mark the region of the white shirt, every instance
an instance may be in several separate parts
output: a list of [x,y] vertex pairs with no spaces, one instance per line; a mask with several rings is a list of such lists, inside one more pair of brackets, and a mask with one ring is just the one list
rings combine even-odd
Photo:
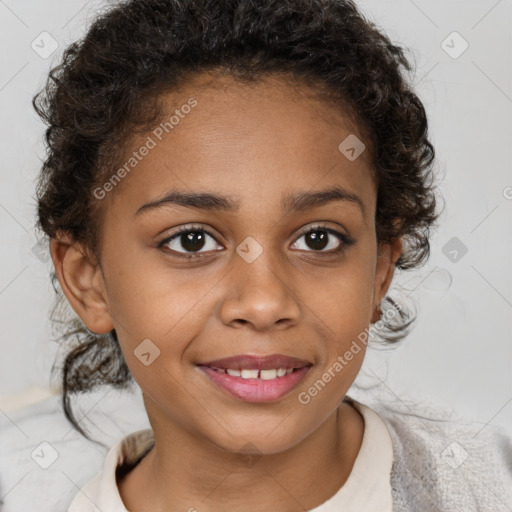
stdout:
[[[310,512],[379,512],[392,512],[392,497],[390,479],[393,460],[393,449],[392,442],[388,429],[377,413],[365,405],[353,400],[353,404],[363,417],[365,425],[362,443],[350,474],[343,486],[333,496]],[[117,466],[124,462],[132,463],[141,459],[154,443],[153,432],[150,428],[130,433],[111,447],[106,456],[103,469],[80,490],[71,503],[67,512],[128,512],[122,500],[117,486],[115,473]]]

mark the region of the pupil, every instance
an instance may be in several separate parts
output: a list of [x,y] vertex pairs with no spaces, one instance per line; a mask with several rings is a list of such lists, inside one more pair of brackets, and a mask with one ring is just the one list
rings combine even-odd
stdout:
[[181,236],[181,242],[183,247],[188,251],[192,251],[201,249],[204,245],[205,242],[203,233],[196,231],[193,231],[186,233]]
[[311,232],[307,235],[307,243],[311,248],[319,250],[325,248],[328,244],[328,235],[326,231],[319,230]]

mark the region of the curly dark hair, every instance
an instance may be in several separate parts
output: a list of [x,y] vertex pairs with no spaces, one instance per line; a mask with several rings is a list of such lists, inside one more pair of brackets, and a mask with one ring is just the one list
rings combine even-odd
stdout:
[[[37,184],[38,218],[37,225],[50,239],[62,232],[69,233],[73,240],[81,242],[99,259],[100,250],[101,202],[92,197],[95,186],[106,181],[126,142],[138,129],[142,131],[162,117],[161,94],[174,91],[191,77],[206,71],[219,71],[241,81],[255,81],[266,75],[284,75],[316,88],[329,91],[331,99],[354,117],[367,140],[378,189],[375,224],[378,242],[389,242],[396,237],[402,237],[404,247],[395,267],[404,270],[420,266],[430,256],[429,234],[437,219],[433,166],[435,151],[427,136],[427,119],[423,105],[409,84],[406,72],[412,69],[403,48],[394,44],[370,21],[363,16],[352,0],[130,0],[116,3],[95,19],[84,37],[66,48],[61,63],[51,70],[44,88],[32,100],[34,108],[48,126],[45,135],[47,154]],[[66,416],[80,433],[90,439],[75,420],[69,401],[69,394],[89,391],[103,383],[125,389],[135,382],[122,356],[115,330],[101,336],[88,330],[76,315],[61,321],[54,315],[64,298],[53,270],[52,281],[57,297],[51,320],[70,327],[60,338],[73,340],[75,345],[64,358],[61,376],[62,400]],[[393,322],[386,322],[379,332],[381,339],[390,344],[402,340],[416,316],[388,296],[382,301],[399,310]]]

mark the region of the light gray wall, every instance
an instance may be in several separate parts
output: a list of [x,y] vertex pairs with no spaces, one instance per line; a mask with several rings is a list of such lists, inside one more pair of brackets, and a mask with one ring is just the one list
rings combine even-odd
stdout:
[[[418,323],[404,345],[392,351],[369,350],[361,379],[385,380],[390,397],[437,400],[478,421],[512,425],[512,234],[512,138],[512,2],[491,0],[454,1],[438,0],[359,0],[362,10],[394,39],[415,50],[417,90],[426,107],[443,180],[441,189],[447,204],[438,232],[433,236],[431,259],[423,269],[405,274],[398,279],[409,287],[409,297],[418,304]],[[43,126],[31,107],[31,98],[43,84],[48,70],[66,45],[84,33],[87,21],[105,2],[77,0],[60,1],[8,0],[0,3],[0,143],[1,147],[0,210],[0,394],[18,393],[33,385],[48,387],[50,368],[57,346],[51,341],[47,318],[54,295],[49,282],[50,260],[40,259],[33,253],[35,212],[34,183],[43,155]],[[467,254],[453,262],[449,253],[462,244],[467,247]],[[46,59],[52,41],[40,33],[47,32],[60,46]]]

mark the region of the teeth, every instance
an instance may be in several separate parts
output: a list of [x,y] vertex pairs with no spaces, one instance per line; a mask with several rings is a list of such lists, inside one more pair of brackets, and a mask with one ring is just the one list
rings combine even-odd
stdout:
[[242,369],[241,372],[241,377],[245,379],[253,379],[258,378],[258,374],[259,370],[255,369]]
[[240,377],[246,379],[254,379],[258,378],[262,380],[270,380],[287,375],[293,372],[294,368],[284,369],[286,368],[272,369],[261,370],[255,369],[244,369],[240,370],[236,369],[225,369],[214,367],[210,367],[220,373],[226,373],[231,376]]
[[261,370],[260,373],[260,379],[264,380],[268,380],[275,379],[277,376],[277,370],[275,369],[269,369],[265,370]]

